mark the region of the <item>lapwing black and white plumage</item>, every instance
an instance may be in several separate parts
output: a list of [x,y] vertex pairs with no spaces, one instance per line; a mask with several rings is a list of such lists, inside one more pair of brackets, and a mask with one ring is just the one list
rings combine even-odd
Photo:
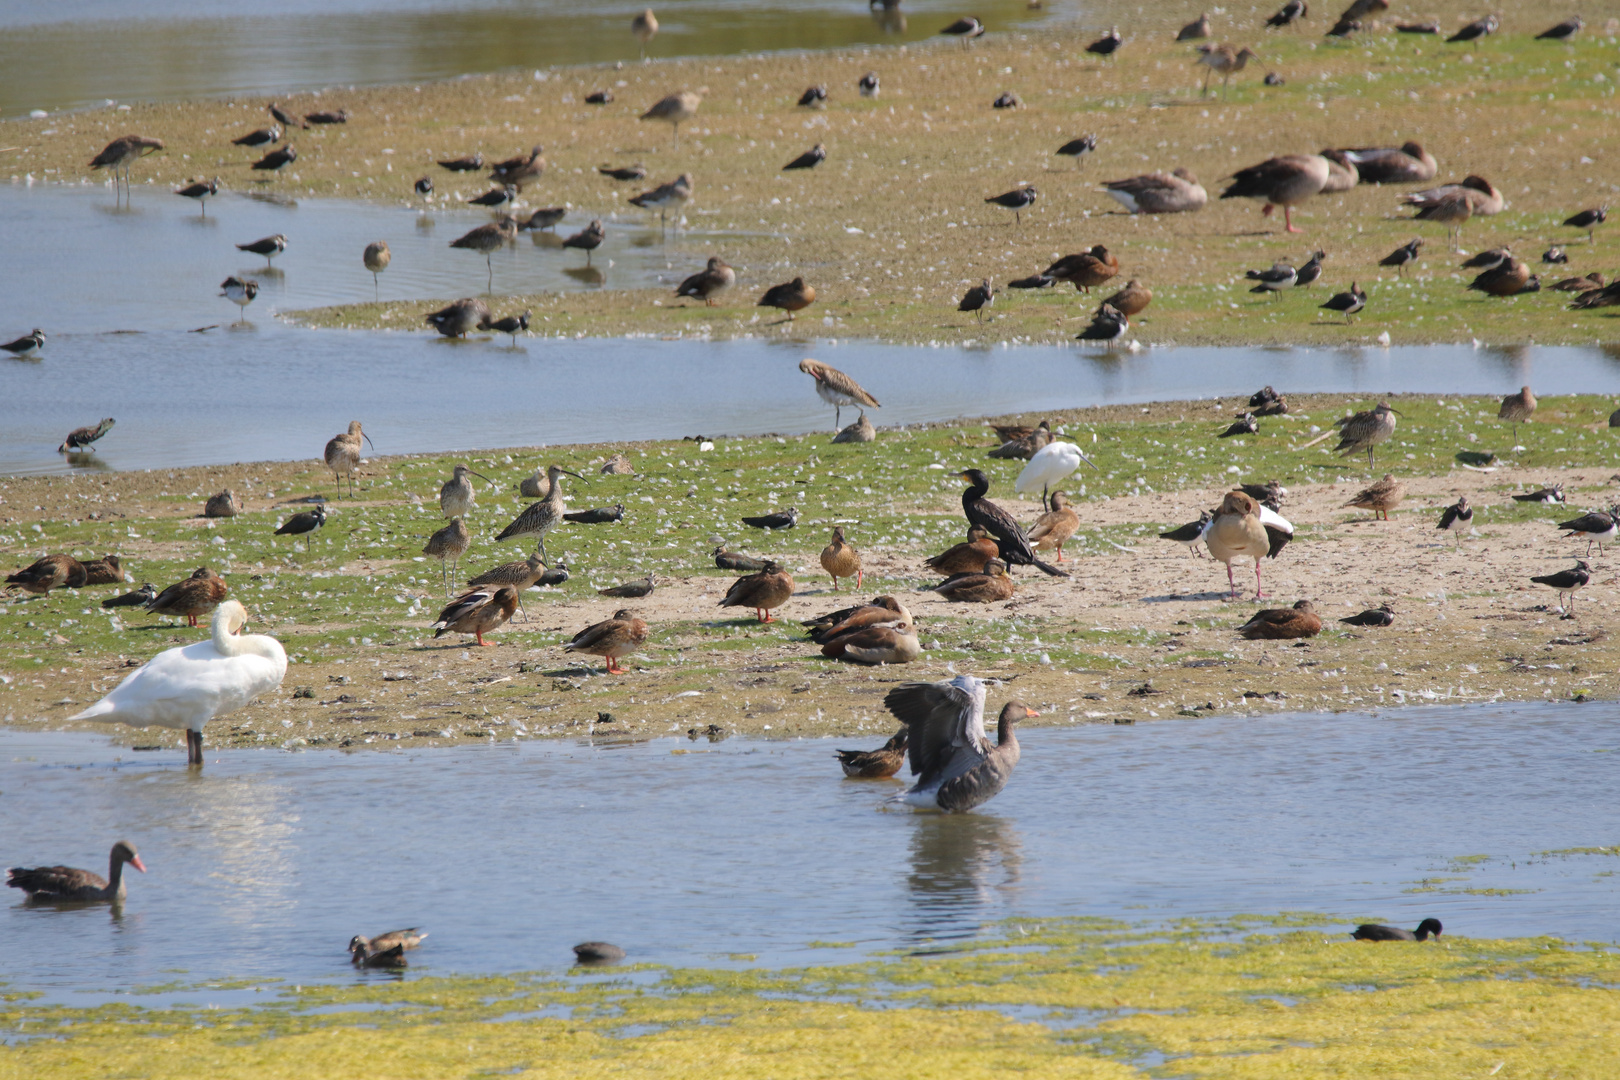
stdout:
[[1462,535],[1470,530],[1474,516],[1474,512],[1466,496],[1461,496],[1457,502],[1445,509],[1436,527],[1437,529],[1451,532],[1457,535],[1459,548]]
[[997,745],[990,745],[984,725],[985,683],[971,675],[961,675],[947,682],[901,684],[886,695],[883,704],[906,726],[907,754],[915,784],[890,800],[916,808],[955,813],[968,812],[999,794],[1009,781],[1022,753],[1013,727],[1022,720],[1039,714],[1018,701],[1007,702],[999,716]]
[[1277,261],[1271,268],[1264,270],[1250,270],[1245,272],[1245,278],[1258,283],[1248,291],[1256,294],[1269,293],[1276,294],[1293,287],[1297,279],[1297,269],[1291,265]]
[[984,310],[992,306],[994,299],[994,290],[989,279],[982,279],[980,284],[968,289],[958,306],[959,311],[976,313],[978,320],[982,323],[984,315]]
[[1122,37],[1116,27],[1112,27],[1110,31],[1086,46],[1085,51],[1092,54],[1107,57],[1112,56],[1122,45]]
[[880,93],[880,78],[876,72],[867,72],[858,82],[858,89],[861,97],[876,98]]
[[1077,340],[1112,342],[1122,339],[1128,331],[1130,325],[1128,316],[1111,305],[1104,302],[1094,315],[1090,324],[1077,336]]
[[1605,205],[1600,207],[1584,210],[1563,221],[1563,226],[1588,230],[1589,242],[1594,242],[1594,236],[1595,228],[1606,221],[1608,207]]
[[828,98],[827,90],[824,85],[815,85],[806,89],[797,101],[797,106],[809,108],[824,108]]
[[[1591,579],[1591,566],[1583,559],[1578,559],[1574,567],[1548,575],[1534,576],[1530,579],[1533,583],[1544,585],[1555,590],[1558,595],[1558,610],[1572,616],[1574,594],[1589,583]],[[1569,598],[1568,608],[1563,604],[1566,594]]]
[[1544,486],[1533,492],[1512,494],[1511,498],[1518,502],[1531,502],[1547,504],[1564,504],[1566,499],[1562,483],[1549,486]]
[[265,128],[256,129],[232,141],[233,145],[249,147],[257,147],[272,144],[280,140],[282,136],[282,129],[278,124]]
[[43,347],[47,336],[43,330],[35,328],[29,334],[9,342],[0,345],[0,350],[4,350],[17,359],[28,359],[37,355]]
[[1036,274],[1030,276],[1009,281],[1007,287],[1013,289],[1041,289],[1053,287],[1057,284],[1057,279],[1043,274]]
[[472,155],[454,159],[438,160],[437,164],[446,169],[453,172],[468,172],[481,171],[484,166],[484,158],[481,152],[476,152]]
[[68,434],[58,449],[59,453],[73,452],[82,449],[89,449],[93,452],[92,444],[107,434],[117,422],[111,417],[102,419],[98,424],[76,429]]
[[1469,42],[1479,39],[1495,32],[1499,27],[1499,18],[1495,15],[1489,15],[1473,21],[1445,39],[1447,43]]
[[784,166],[782,171],[811,169],[822,163],[826,158],[827,154],[823,144],[818,143],[810,150],[803,153]]
[[268,110],[274,119],[285,128],[290,130],[294,128],[307,129],[310,125],[302,117],[290,113],[284,110],[276,103],[272,103],[267,106]]
[[466,201],[470,204],[494,209],[509,205],[517,200],[518,194],[516,187],[512,185],[503,185]]
[[311,125],[334,125],[347,124],[349,117],[349,113],[344,107],[336,110],[326,110],[313,112],[305,115],[304,119]]
[[1374,609],[1368,609],[1351,616],[1341,618],[1337,621],[1347,625],[1361,627],[1387,627],[1393,624],[1395,615],[1392,607],[1388,603]]
[[291,143],[266,154],[258,161],[252,164],[251,169],[257,171],[276,171],[297,160],[297,154],[296,147]]
[[206,198],[217,194],[220,186],[220,178],[216,177],[206,181],[198,181],[179,189],[175,189],[175,194],[196,200],[201,208],[201,216],[206,216]]
[[1415,238],[1380,260],[1379,265],[1396,268],[1399,276],[1404,276],[1404,267],[1418,259],[1418,253],[1424,242],[1421,238]]
[[1545,251],[1541,257],[1541,263],[1551,265],[1563,265],[1569,262],[1568,254],[1561,246],[1555,245]]
[[968,481],[970,486],[962,494],[963,512],[970,526],[977,525],[984,529],[996,542],[1002,561],[1009,565],[1034,566],[1050,576],[1070,576],[1066,572],[1048,564],[1038,558],[1023,529],[1008,513],[987,498],[990,482],[986,475],[979,469],[967,469],[955,475]]
[[1588,543],[1586,554],[1590,555],[1593,542],[1601,547],[1605,543],[1612,543],[1620,529],[1620,507],[1613,507],[1608,511],[1595,511],[1589,512],[1575,519],[1557,524],[1557,528],[1564,531],[1564,537],[1584,537]]
[[958,19],[940,31],[942,35],[959,36],[965,48],[969,40],[981,36],[985,33],[985,28],[981,21],[974,17],[964,17]]
[[610,104],[616,99],[611,90],[598,90],[587,95],[584,99],[585,104],[590,105],[605,105]]
[[427,176],[422,176],[415,181],[413,188],[416,194],[422,197],[426,200],[430,200],[434,192],[434,185],[432,179]]
[[598,166],[597,172],[614,180],[624,182],[643,180],[648,175],[645,167],[638,164],[632,166],[622,167],[607,165]]
[[295,514],[275,530],[275,535],[305,536],[307,550],[309,550],[311,533],[324,526],[327,516],[324,505],[317,504],[313,510]]
[[102,601],[101,608],[108,609],[120,607],[143,607],[157,597],[157,591],[151,583],[143,583],[139,589]]
[[1291,25],[1297,20],[1305,18],[1308,14],[1308,5],[1306,0],[1289,0],[1273,15],[1266,20],[1265,24],[1266,28],[1281,28]]
[[1197,547],[1203,539],[1203,535],[1213,515],[1207,510],[1202,512],[1200,518],[1196,521],[1185,524],[1175,529],[1157,534],[1161,538],[1182,544],[1197,558],[1203,558]]
[[1073,157],[1079,167],[1082,163],[1084,156],[1095,151],[1097,144],[1097,136],[1092,133],[1069,141],[1055,151],[1056,155]]
[[1239,437],[1258,433],[1259,428],[1257,420],[1252,412],[1245,411],[1237,417],[1229,427],[1217,435],[1217,438]]
[[1022,100],[1013,92],[1003,92],[992,103],[992,108],[998,110],[1018,108],[1022,106]]
[[784,510],[756,516],[746,516],[740,519],[743,524],[750,527],[765,529],[769,531],[790,529],[795,527],[799,517],[799,513],[795,507],[789,507]]
[[277,234],[262,238],[249,243],[235,245],[238,250],[263,256],[267,259],[267,265],[273,265],[273,260],[275,256],[284,252],[289,244],[287,237],[283,234]]
[[1569,41],[1584,28],[1584,22],[1581,16],[1577,14],[1536,35],[1536,40],[1551,40],[1565,42]]
[[1011,191],[985,199],[985,203],[993,203],[1008,209],[1012,209],[1015,213],[1015,224],[1021,224],[1021,211],[1035,203],[1038,197],[1038,191],[1032,186],[1023,186]]
[[253,302],[259,291],[258,283],[250,279],[240,279],[233,276],[227,278],[221,285],[222,291],[219,295],[228,299],[239,306],[242,310],[241,319],[245,321],[245,308]]
[[530,310],[526,309],[521,313],[514,316],[507,316],[486,324],[489,330],[510,334],[514,348],[516,334],[528,331],[531,314]]
[[1353,282],[1349,291],[1334,294],[1325,304],[1319,305],[1320,309],[1338,312],[1345,315],[1347,324],[1353,323],[1354,316],[1365,308],[1368,294],[1359,289],[1358,283]]
[[1491,270],[1511,261],[1514,257],[1509,247],[1499,247],[1475,254],[1460,264],[1463,269]]

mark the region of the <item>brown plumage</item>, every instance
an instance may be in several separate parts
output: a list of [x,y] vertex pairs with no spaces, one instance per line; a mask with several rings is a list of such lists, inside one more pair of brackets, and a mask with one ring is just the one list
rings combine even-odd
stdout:
[[1256,568],[1256,599],[1264,597],[1261,587],[1261,560],[1270,553],[1271,539],[1260,519],[1258,502],[1239,489],[1228,492],[1204,536],[1205,545],[1214,558],[1227,564],[1231,598],[1235,600],[1238,593],[1231,564],[1238,558],[1252,559]]
[[1328,162],[1329,168],[1328,180],[1321,189],[1322,193],[1341,193],[1355,188],[1359,183],[1359,173],[1356,165],[1344,151],[1331,149],[1322,151],[1320,155]]
[[[1024,425],[995,425],[990,425],[995,432],[999,443],[1001,444],[1028,436],[1036,430],[1036,426]],[[1042,421],[1049,425],[1051,421]]]
[[501,585],[493,589],[486,588],[469,591],[454,600],[441,611],[432,625],[435,630],[435,639],[450,633],[474,634],[479,646],[493,645],[483,640],[482,634],[494,630],[507,622],[516,611],[518,605],[517,590],[510,585]]
[[1310,600],[1300,600],[1292,608],[1276,609],[1264,609],[1257,612],[1244,624],[1237,631],[1246,639],[1284,640],[1313,637],[1320,633],[1323,625]]
[[734,269],[717,257],[710,257],[705,269],[685,278],[676,291],[676,297],[691,297],[703,300],[706,306],[715,306],[715,297],[730,289],[735,284],[736,274]]
[[493,165],[490,174],[492,180],[498,183],[514,187],[521,191],[524,184],[533,182],[541,177],[546,166],[541,146],[535,145],[527,155],[521,154]]
[[517,231],[517,221],[510,216],[502,216],[498,221],[475,228],[450,243],[451,248],[470,250],[485,254],[488,273],[488,285],[492,290],[492,254],[514,238]]
[[68,434],[58,449],[59,454],[83,448],[93,449],[92,444],[104,436],[117,422],[112,418],[105,418],[97,424],[76,429]]
[[862,604],[837,610],[805,623],[810,639],[818,644],[824,644],[837,637],[850,634],[877,624],[912,623],[912,618],[906,607],[893,595],[879,595],[869,604]]
[[166,588],[145,605],[147,611],[154,614],[186,617],[190,626],[198,626],[198,617],[211,614],[228,596],[228,587],[225,581],[205,565],[195,571],[190,577]]
[[657,102],[639,118],[644,121],[654,120],[672,123],[674,130],[674,146],[678,149],[678,133],[679,125],[695,116],[702,100],[698,93],[684,91],[669,95]]
[[1388,520],[1389,511],[1395,509],[1403,501],[1406,490],[1404,483],[1394,479],[1391,474],[1386,474],[1382,479],[1359,492],[1343,506],[1370,510],[1382,515],[1383,520]]
[[1211,75],[1218,73],[1223,76],[1223,97],[1229,84],[1231,76],[1242,71],[1250,59],[1258,59],[1258,54],[1246,46],[1241,48],[1228,44],[1198,46],[1199,57],[1194,63],[1208,68],[1201,92],[1207,95]]
[[921,645],[914,625],[907,622],[871,626],[829,638],[822,647],[822,654],[829,658],[868,664],[903,664],[914,660],[921,654]]
[[627,609],[620,609],[609,619],[592,625],[579,632],[564,647],[567,652],[579,652],[606,658],[606,673],[621,674],[625,672],[617,663],[618,659],[639,650],[648,637],[648,625]]
[[841,424],[841,408],[846,405],[880,408],[881,404],[854,379],[838,369],[812,358],[804,358],[798,365],[800,370],[815,380],[817,394],[825,401],[835,405],[835,427]]
[[227,518],[236,516],[242,513],[243,505],[241,500],[232,489],[227,488],[209,498],[205,504],[204,511],[204,516],[210,518]]
[[1537,400],[1529,385],[1524,385],[1518,393],[1507,396],[1502,400],[1498,415],[1499,419],[1510,421],[1513,426],[1513,436],[1517,443],[1517,426],[1521,423],[1529,423],[1537,407]]
[[335,436],[326,444],[323,457],[327,467],[333,471],[335,479],[340,485],[344,477],[348,478],[351,497],[354,493],[354,474],[357,470],[362,457],[363,449],[362,442],[370,444],[369,436],[365,435],[360,420],[350,422],[346,433]]
[[90,586],[125,582],[127,577],[117,556],[109,554],[100,559],[82,563],[85,575],[83,585]]
[[1156,172],[1104,183],[1103,190],[1132,214],[1166,214],[1199,211],[1208,203],[1207,192],[1190,170],[1179,166],[1170,173]]
[[1051,510],[1038,518],[1028,533],[1028,538],[1037,550],[1056,548],[1058,563],[1064,561],[1062,550],[1063,545],[1079,528],[1079,519],[1065,494],[1055,489],[1050,495]]
[[718,606],[752,608],[760,622],[774,621],[769,610],[782,606],[793,594],[795,583],[790,573],[773,561],[767,561],[765,568],[760,572],[738,579]]
[[905,763],[908,729],[903,725],[898,732],[878,750],[870,751],[836,750],[835,755],[839,760],[844,773],[847,777],[865,779],[881,779],[894,776]]
[[925,561],[925,565],[936,572],[950,576],[966,573],[982,573],[987,562],[999,556],[998,546],[983,526],[973,524],[968,531],[968,539]]
[[119,902],[126,898],[126,889],[122,877],[123,864],[128,863],[144,874],[146,869],[133,845],[120,840],[111,849],[109,860],[109,874],[106,879],[90,871],[62,866],[30,868],[13,867],[7,870],[7,885],[25,891],[29,902]]
[[789,322],[796,318],[796,313],[812,304],[816,298],[816,290],[800,276],[787,283],[774,286],[767,290],[756,305],[774,307],[788,312]]
[[1399,148],[1347,148],[1342,151],[1356,164],[1361,183],[1386,184],[1425,182],[1433,179],[1437,172],[1437,162],[1418,142],[1408,141]]
[[997,746],[990,747],[983,723],[984,683],[971,676],[960,676],[948,682],[903,684],[886,694],[883,704],[907,727],[909,768],[918,781],[897,800],[921,809],[931,808],[950,813],[965,812],[989,800],[1004,789],[1020,758],[1020,748],[1013,728],[1017,722],[1040,714],[1015,700],[1007,703],[999,714]]
[[461,516],[456,516],[444,527],[432,534],[422,550],[423,554],[440,560],[446,592],[448,596],[450,576],[459,568],[459,559],[470,547],[470,533]]
[[988,457],[1007,460],[1028,460],[1051,442],[1052,435],[1049,421],[1043,419],[1038,426],[1027,434],[1004,442],[1000,446],[988,451]]
[[27,567],[6,577],[6,594],[19,590],[35,595],[42,595],[55,588],[65,587],[80,588],[86,583],[86,568],[79,560],[64,554],[44,556]]
[[1101,302],[1110,306],[1128,318],[1134,318],[1150,304],[1153,297],[1152,291],[1135,279],[1131,279],[1125,287]]
[[1604,275],[1600,272],[1593,272],[1583,276],[1563,279],[1550,286],[1551,290],[1581,293],[1602,289],[1605,283]]
[[1238,197],[1257,198],[1264,201],[1262,215],[1269,216],[1277,205],[1282,205],[1285,211],[1285,231],[1292,233],[1301,231],[1291,224],[1291,209],[1324,190],[1331,172],[1327,159],[1314,155],[1283,155],[1240,170],[1232,175],[1232,184],[1220,195],[1222,199]]
[[649,572],[641,581],[622,584],[597,590],[599,595],[615,598],[642,598],[652,594],[656,588],[655,576]]
[[[1539,285],[1527,264],[1516,258],[1511,258],[1505,262],[1481,273],[1467,286],[1467,290],[1483,292],[1490,296],[1511,297],[1523,292],[1539,290]],[[1532,288],[1532,283],[1536,283],[1536,287]]]
[[526,560],[500,564],[468,580],[468,586],[490,586],[509,585],[518,593],[518,610],[522,610],[521,593],[537,584],[544,575],[547,569],[538,552],[528,555]]
[[1340,430],[1341,438],[1334,450],[1347,456],[1365,449],[1368,454],[1370,467],[1373,460],[1373,448],[1390,437],[1396,429],[1399,413],[1385,402],[1379,402],[1374,409],[1361,411],[1333,422]]
[[1118,260],[1103,244],[1093,246],[1088,252],[1064,256],[1042,271],[1042,276],[1073,283],[1078,290],[1089,292],[1092,287],[1099,286],[1117,275],[1119,268]]
[[1007,575],[1007,565],[997,557],[986,562],[983,572],[957,574],[932,589],[951,602],[993,603],[1011,598],[1016,590],[1015,582]]
[[768,560],[729,551],[723,545],[716,548],[712,554],[717,568],[738,571],[756,572],[763,569]]
[[838,589],[839,579],[854,576],[857,580],[857,589],[861,585],[863,577],[861,559],[858,551],[846,542],[841,526],[835,527],[829,543],[820,554],[820,563],[832,578],[835,593]]
[[673,207],[677,209],[692,199],[694,192],[694,181],[691,173],[683,173],[673,181],[667,182],[627,200],[632,205],[646,209],[658,209],[662,225],[665,221],[668,210]]
[[1480,176],[1471,174],[1458,184],[1446,185],[1402,196],[1401,202],[1419,208],[1413,220],[1436,221],[1447,225],[1453,251],[1460,245],[1460,233],[1462,225],[1473,216],[1490,216],[1501,212],[1505,207],[1505,198],[1489,181]]
[[370,938],[360,935],[353,936],[348,946],[353,962],[367,966],[378,966],[371,962],[373,957],[397,950],[401,952],[419,947],[421,942],[428,934],[414,927],[392,931]]
[[136,135],[125,135],[113,140],[89,162],[89,167],[93,169],[110,168],[116,177],[121,173],[128,185],[130,165],[141,157],[164,148],[163,140]]

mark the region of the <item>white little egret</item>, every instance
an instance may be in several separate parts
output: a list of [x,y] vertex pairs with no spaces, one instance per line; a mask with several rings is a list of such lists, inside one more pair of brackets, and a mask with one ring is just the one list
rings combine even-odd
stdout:
[[286,672],[287,657],[280,643],[270,636],[237,634],[247,624],[247,613],[239,602],[225,599],[215,611],[212,621],[212,639],[164,651],[139,668],[103,699],[70,719],[125,723],[139,728],[154,725],[187,730],[188,765],[202,765],[202,731],[206,721],[235,711],[280,685]]
[[1015,490],[1021,494],[1031,491],[1038,485],[1042,490],[1043,508],[1047,506],[1047,491],[1079,468],[1082,462],[1100,471],[1099,467],[1074,443],[1053,441],[1034,454],[1015,481]]

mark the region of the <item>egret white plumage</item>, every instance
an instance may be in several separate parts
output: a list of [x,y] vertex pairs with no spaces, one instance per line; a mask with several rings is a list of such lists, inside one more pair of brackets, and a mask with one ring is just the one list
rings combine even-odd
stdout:
[[212,620],[212,639],[166,650],[135,671],[106,697],[70,719],[125,723],[139,728],[154,725],[187,730],[188,764],[202,765],[202,729],[209,720],[236,711],[282,683],[288,659],[279,641],[266,635],[238,635],[247,622],[247,612],[239,602],[225,599],[216,610]]
[[1033,491],[1037,485],[1042,489],[1043,508],[1047,506],[1047,491],[1073,473],[1084,463],[1100,471],[1099,467],[1074,443],[1053,441],[1034,454],[1015,481],[1015,490],[1021,494]]

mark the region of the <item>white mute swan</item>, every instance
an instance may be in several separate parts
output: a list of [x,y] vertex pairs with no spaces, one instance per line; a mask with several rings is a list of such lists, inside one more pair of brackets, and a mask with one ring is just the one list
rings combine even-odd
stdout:
[[139,727],[155,725],[187,730],[188,765],[202,765],[202,730],[207,721],[237,710],[281,684],[287,668],[287,657],[280,643],[270,636],[237,634],[247,624],[247,613],[239,601],[223,600],[212,617],[212,639],[164,651],[134,672],[100,702],[68,719],[123,723]]

